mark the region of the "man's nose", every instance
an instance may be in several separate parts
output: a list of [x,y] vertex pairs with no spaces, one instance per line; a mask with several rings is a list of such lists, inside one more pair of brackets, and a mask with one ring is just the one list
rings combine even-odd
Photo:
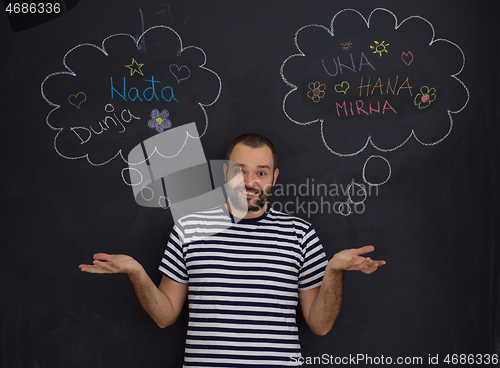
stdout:
[[244,177],[244,181],[246,186],[249,187],[257,188],[258,186],[258,181],[256,177],[254,175],[250,174],[245,174]]

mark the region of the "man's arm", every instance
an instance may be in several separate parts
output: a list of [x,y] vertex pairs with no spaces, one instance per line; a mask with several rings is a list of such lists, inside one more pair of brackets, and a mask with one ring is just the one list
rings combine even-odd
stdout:
[[144,309],[162,329],[174,323],[178,317],[181,311],[187,295],[188,288],[187,284],[182,284],[163,276],[159,287],[156,286],[139,263],[131,257],[124,255],[111,255],[103,253],[98,253],[94,255],[94,260],[92,265],[79,265],[80,269],[85,272],[104,274],[125,273],[131,282],[138,299]]
[[366,246],[358,249],[354,249],[344,250],[334,255],[326,267],[321,286],[311,289],[303,291],[299,291],[299,300],[305,320],[313,332],[319,335],[325,335],[330,331],[340,311],[342,299],[343,279],[345,270],[358,270],[368,274],[372,273],[380,266],[385,264],[385,261],[376,261],[372,260],[368,257],[360,257],[360,255],[374,251],[374,246]]

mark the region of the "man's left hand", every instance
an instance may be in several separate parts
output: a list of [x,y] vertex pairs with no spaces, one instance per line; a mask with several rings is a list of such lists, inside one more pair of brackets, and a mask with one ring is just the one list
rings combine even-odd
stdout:
[[386,264],[386,261],[377,261],[373,260],[369,257],[365,257],[359,256],[373,251],[375,247],[371,246],[366,246],[356,249],[346,249],[334,255],[327,265],[327,269],[328,269],[334,272],[339,272],[351,270],[357,270],[369,274],[377,270],[379,266]]

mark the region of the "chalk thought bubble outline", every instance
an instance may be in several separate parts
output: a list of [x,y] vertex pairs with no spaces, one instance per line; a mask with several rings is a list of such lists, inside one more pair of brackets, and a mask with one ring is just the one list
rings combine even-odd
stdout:
[[[465,66],[465,55],[461,48],[455,43],[444,38],[435,39],[435,31],[433,25],[426,19],[420,16],[412,16],[408,17],[399,23],[395,14],[387,9],[383,8],[376,8],[372,11],[367,20],[359,11],[350,8],[346,8],[335,14],[330,24],[330,29],[322,25],[314,24],[307,25],[302,27],[295,33],[294,40],[295,45],[299,53],[290,56],[285,59],[280,68],[280,74],[283,81],[292,89],[284,96],[282,107],[284,113],[289,120],[299,125],[307,125],[319,122],[321,135],[325,147],[332,153],[341,157],[349,157],[357,155],[364,151],[369,145],[381,152],[389,152],[394,151],[406,144],[412,137],[419,143],[424,146],[432,146],[438,144],[448,137],[452,130],[453,126],[453,119],[452,114],[458,114],[466,107],[470,99],[469,90],[461,80],[457,77],[463,70]],[[342,13],[348,11],[354,12],[360,16],[369,28],[372,15],[377,11],[385,11],[393,16],[396,30],[407,21],[413,19],[419,19],[427,23],[430,27],[432,31],[432,37],[429,46],[437,42],[446,42],[456,47],[460,52],[462,56],[462,65],[458,72],[449,76],[458,81],[465,90],[467,95],[465,103],[461,108],[455,111],[446,110],[449,118],[450,124],[449,130],[442,138],[430,143],[426,143],[420,140],[413,129],[405,140],[400,144],[392,148],[385,149],[377,146],[372,140],[371,136],[368,137],[364,146],[356,152],[350,153],[343,153],[337,152],[330,147],[326,141],[323,130],[324,119],[316,119],[305,122],[300,122],[293,119],[287,112],[285,107],[287,98],[294,92],[298,90],[299,87],[288,81],[284,74],[284,67],[288,60],[297,57],[306,57],[306,55],[299,46],[298,41],[298,36],[301,31],[310,27],[317,27],[327,31],[330,36],[334,37],[334,23],[337,17]]]
[[57,147],[57,139],[60,134],[65,128],[58,128],[53,126],[49,123],[50,115],[60,108],[61,105],[54,103],[48,99],[44,92],[44,86],[48,79],[54,76],[61,75],[68,75],[74,77],[78,75],[67,65],[66,60],[67,56],[73,51],[81,47],[90,46],[102,52],[106,57],[109,56],[105,48],[106,41],[114,37],[123,36],[129,37],[135,42],[135,46],[140,49],[139,45],[143,40],[147,32],[155,29],[162,28],[173,32],[178,38],[180,45],[179,55],[186,50],[191,48],[199,50],[203,55],[203,62],[198,67],[212,73],[216,77],[219,82],[219,89],[217,95],[213,101],[207,104],[197,102],[205,117],[205,126],[203,132],[197,136],[193,136],[186,132],[186,140],[181,146],[178,152],[173,155],[161,155],[164,157],[175,157],[181,152],[189,138],[200,139],[206,132],[208,128],[208,116],[205,107],[209,107],[216,103],[220,96],[222,87],[222,82],[218,74],[212,70],[205,67],[207,59],[206,54],[203,49],[196,46],[188,46],[184,47],[180,35],[174,30],[167,26],[160,25],[151,27],[146,30],[136,39],[132,35],[124,33],[119,33],[108,36],[102,42],[100,47],[94,44],[88,43],[83,43],[76,46],[67,51],[63,58],[63,66],[68,70],[49,74],[41,84],[40,91],[42,96],[46,102],[54,108],[48,114],[46,118],[46,124],[52,129],[57,131],[54,141],[54,149],[62,158],[73,160],[84,158],[93,166],[101,166],[110,162],[119,156],[126,164],[139,164],[137,163],[129,163],[124,156],[121,147],[115,155],[106,161],[99,163],[92,162],[89,157],[89,153],[80,156],[72,157],[62,154]]

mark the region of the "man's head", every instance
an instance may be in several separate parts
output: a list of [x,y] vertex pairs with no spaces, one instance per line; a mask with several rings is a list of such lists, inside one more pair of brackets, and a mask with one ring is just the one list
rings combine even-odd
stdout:
[[267,138],[261,135],[253,133],[248,133],[239,136],[233,140],[227,151],[226,160],[230,160],[230,157],[236,145],[241,144],[253,148],[260,148],[266,145],[270,150],[272,155],[273,165],[272,171],[277,168],[278,158],[276,151],[272,142]]
[[227,188],[230,204],[233,210],[248,211],[246,218],[250,218],[257,217],[264,213],[267,206],[267,200],[271,193],[271,188],[275,184],[279,171],[277,167],[277,155],[274,146],[270,140],[258,134],[245,134],[236,138],[229,147],[226,156],[228,163],[224,166],[225,178],[228,183]]

